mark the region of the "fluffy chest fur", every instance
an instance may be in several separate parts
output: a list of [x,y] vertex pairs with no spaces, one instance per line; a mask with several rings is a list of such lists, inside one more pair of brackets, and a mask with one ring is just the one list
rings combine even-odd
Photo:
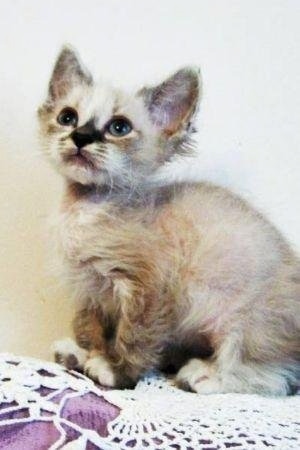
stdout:
[[[66,269],[66,276],[72,287],[74,297],[82,303],[99,306],[110,314],[119,308],[119,293],[130,289],[130,280],[137,280],[144,290],[150,290],[156,298],[152,301],[167,303],[176,323],[176,328],[181,336],[192,335],[200,329],[206,333],[220,334],[230,321],[231,313],[237,308],[243,308],[255,296],[258,286],[261,291],[267,288],[270,272],[277,263],[278,251],[273,248],[272,252],[264,253],[263,247],[257,251],[265,232],[260,226],[260,217],[247,210],[247,206],[224,191],[204,184],[194,185],[181,184],[162,189],[155,197],[141,203],[124,206],[113,199],[103,197],[95,198],[95,194],[76,196],[67,194],[58,229],[60,245]],[[102,296],[110,290],[113,294],[109,301],[104,301]],[[175,326],[170,319],[170,328]],[[248,282],[251,273],[252,283]]]

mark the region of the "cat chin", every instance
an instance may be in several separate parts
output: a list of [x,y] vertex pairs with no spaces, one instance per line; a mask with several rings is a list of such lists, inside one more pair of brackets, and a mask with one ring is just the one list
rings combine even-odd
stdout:
[[60,173],[66,178],[70,181],[76,182],[84,185],[88,185],[92,184],[101,185],[107,183],[107,178],[106,174],[102,171],[89,168],[81,167],[70,167],[66,166],[64,167],[60,167]]

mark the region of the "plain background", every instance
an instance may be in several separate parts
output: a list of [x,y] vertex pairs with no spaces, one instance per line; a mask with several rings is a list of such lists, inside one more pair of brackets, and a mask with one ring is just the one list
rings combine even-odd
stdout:
[[127,87],[156,82],[184,64],[201,65],[204,82],[204,94],[199,123],[199,156],[191,167],[179,162],[174,167],[174,174],[182,173],[200,179],[208,179],[231,188],[249,199],[272,219],[296,248],[300,249],[299,225],[300,169],[299,143],[300,91],[299,45],[300,41],[300,0],[193,0],[136,0],[74,1],[7,0],[0,3],[0,203],[1,207],[0,230],[0,350],[45,357],[49,356],[50,341],[67,334],[73,306],[54,278],[48,274],[46,261],[47,217],[58,205],[62,181],[41,158],[36,140],[36,110],[45,95],[47,82],[56,54],[63,43],[68,42],[77,48],[86,64],[98,75]]

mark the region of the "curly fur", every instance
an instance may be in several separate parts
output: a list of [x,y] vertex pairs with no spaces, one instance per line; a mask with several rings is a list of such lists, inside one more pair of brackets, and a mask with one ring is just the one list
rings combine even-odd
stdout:
[[[48,98],[40,110],[41,135],[45,152],[66,180],[66,189],[57,227],[57,239],[65,269],[65,275],[80,306],[74,321],[74,331],[77,343],[90,354],[82,366],[90,376],[105,384],[122,387],[133,386],[144,372],[153,368],[176,368],[178,385],[200,393],[221,392],[242,392],[287,395],[296,384],[299,371],[300,345],[300,270],[299,261],[289,246],[273,225],[244,201],[225,189],[205,183],[158,183],[156,173],[175,153],[185,153],[192,143],[193,122],[199,101],[201,88],[199,73],[193,69],[182,69],[158,87],[143,89],[134,94],[126,94],[95,83],[72,50],[67,48],[60,55],[51,80]],[[73,106],[79,113],[78,127],[92,119],[104,138],[87,146],[93,162],[93,168],[64,162],[63,155],[74,149],[69,128],[58,125],[56,118],[63,106]],[[116,139],[105,134],[105,122],[115,115],[129,117],[134,129],[127,137]]]

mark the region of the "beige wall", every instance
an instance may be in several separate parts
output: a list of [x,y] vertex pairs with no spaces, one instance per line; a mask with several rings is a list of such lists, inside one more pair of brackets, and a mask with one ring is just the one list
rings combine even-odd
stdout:
[[16,159],[11,157],[12,148],[6,148],[2,144],[0,156],[0,171],[1,181],[0,198],[1,210],[0,233],[1,240],[0,255],[1,268],[0,273],[0,350],[45,357],[49,354],[50,343],[58,336],[64,336],[68,331],[71,314],[71,306],[55,279],[49,276],[48,266],[45,256],[48,252],[46,240],[47,216],[59,196],[58,190],[59,182],[51,171],[37,158],[34,164],[25,162],[23,158]]
[[300,213],[299,208],[300,186],[300,130],[299,35],[300,1],[207,0],[123,1],[75,0],[71,2],[30,0],[14,2],[6,0],[0,2],[0,278],[0,350],[47,357],[50,343],[68,332],[72,306],[47,273],[45,243],[47,215],[57,206],[61,188],[60,180],[39,156],[35,135],[35,111],[43,96],[53,60],[62,43],[69,42],[78,48],[87,64],[96,69],[98,74],[126,85],[157,80],[184,64],[201,64],[204,81],[204,96],[199,123],[199,158],[189,171],[197,178],[204,178],[230,187],[246,196],[267,213],[294,245],[300,249]]

